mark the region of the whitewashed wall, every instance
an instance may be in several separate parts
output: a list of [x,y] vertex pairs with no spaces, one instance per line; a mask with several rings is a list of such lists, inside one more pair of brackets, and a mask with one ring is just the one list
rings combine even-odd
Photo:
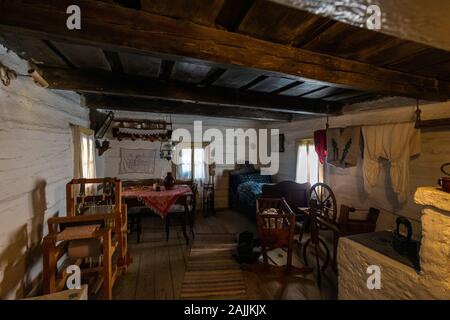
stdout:
[[[0,86],[0,258],[0,299],[20,298],[34,290],[39,283],[42,266],[41,240],[47,229],[46,218],[59,214],[65,215],[65,185],[73,176],[73,144],[69,123],[88,126],[88,113],[86,109],[81,108],[78,95],[51,91],[37,87],[30,78],[19,77],[8,87]],[[0,45],[0,62],[23,74],[27,73],[26,63]]]
[[[168,171],[172,171],[171,162],[159,158],[160,142],[153,142],[124,140],[120,141],[113,139],[110,130],[107,135],[111,143],[111,149],[105,152],[103,156],[100,158],[103,163],[105,176],[116,176],[123,180],[131,179],[164,178]],[[224,119],[208,117],[200,117],[176,115],[172,116],[172,120],[174,129],[183,128],[191,132],[193,138],[193,129],[194,121],[202,121],[203,125],[203,132],[209,128],[216,128],[220,130],[225,138],[225,129],[232,129],[241,128],[243,129],[265,127],[264,123],[255,121],[251,121],[232,119]],[[156,149],[155,170],[154,174],[119,174],[120,158],[120,148],[137,149]],[[228,189],[229,185],[228,172],[236,167],[233,163],[228,165],[218,165],[216,169],[216,183],[215,202],[216,208],[228,208]],[[158,114],[135,112],[127,112],[115,111],[115,116],[119,118],[150,119],[163,119],[164,114]],[[227,144],[236,147],[235,141],[226,141]],[[226,146],[224,146],[224,160],[226,156]]]
[[[436,185],[438,179],[442,174],[439,169],[442,164],[450,161],[450,128],[445,129],[422,129],[422,154],[411,161],[411,174],[410,197],[406,204],[401,205],[397,202],[390,185],[385,166],[383,171],[373,192],[369,195],[364,192],[362,176],[362,160],[360,159],[358,166],[353,168],[343,169],[330,166],[326,166],[325,175],[325,182],[331,186],[338,200],[338,207],[341,203],[359,208],[377,207],[382,210],[377,227],[379,229],[390,229],[394,227],[396,216],[401,215],[412,220],[415,237],[421,233],[420,218],[420,207],[413,203],[413,193],[418,186],[429,185]],[[282,124],[273,124],[269,127],[277,128],[286,135],[286,152],[280,154],[280,170],[276,180],[295,180],[296,168],[296,140],[303,138],[311,138],[315,130],[325,128],[326,118],[316,118]],[[376,110],[354,111],[339,117],[330,117],[330,127],[343,127],[353,125],[363,125],[391,123],[415,119],[415,107],[409,100],[409,105],[390,109],[381,108]],[[450,117],[450,102],[445,103],[429,104],[422,106],[422,119],[428,119]],[[372,103],[371,108],[377,108],[376,103]]]

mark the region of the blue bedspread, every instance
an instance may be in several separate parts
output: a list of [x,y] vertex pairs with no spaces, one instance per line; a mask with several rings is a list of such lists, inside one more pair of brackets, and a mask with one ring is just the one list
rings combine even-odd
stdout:
[[262,192],[262,187],[265,183],[261,183],[252,181],[246,181],[248,182],[241,183],[237,188],[237,189],[239,200],[249,206],[255,206],[256,204],[256,199],[257,199],[261,196]]

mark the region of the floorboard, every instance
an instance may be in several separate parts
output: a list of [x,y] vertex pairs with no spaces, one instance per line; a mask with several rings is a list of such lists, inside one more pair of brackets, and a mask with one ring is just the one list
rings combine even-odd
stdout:
[[[149,216],[143,219],[143,234],[138,245],[135,232],[129,235],[129,248],[133,261],[129,267],[126,274],[119,278],[113,290],[114,299],[130,300],[137,299],[179,299],[187,262],[191,247],[185,243],[180,227],[171,227],[169,242],[166,239],[163,221],[157,216]],[[315,275],[311,274],[303,276],[284,276],[244,272],[245,281],[248,299],[256,300],[279,299],[295,300],[316,299],[336,299],[337,293],[336,286],[337,276],[329,267],[320,287],[316,286]],[[224,239],[229,239],[231,235],[246,231],[256,232],[256,225],[244,215],[230,210],[222,210],[211,216],[205,218],[198,212],[195,227],[196,238],[208,241],[208,237],[221,240],[219,234],[223,234]],[[270,253],[271,259],[281,265],[285,259],[285,252],[281,250],[275,250]],[[294,266],[301,266],[302,262],[298,255],[294,254],[293,262]]]

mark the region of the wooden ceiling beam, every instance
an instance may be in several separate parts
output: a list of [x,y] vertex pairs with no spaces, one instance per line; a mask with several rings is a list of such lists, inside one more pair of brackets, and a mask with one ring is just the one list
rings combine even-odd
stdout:
[[212,68],[208,74],[199,84],[199,86],[206,87],[211,85],[221,77],[226,71],[226,69],[222,68]]
[[342,105],[338,103],[324,103],[320,100],[280,96],[254,92],[244,92],[237,90],[215,87],[204,88],[191,84],[165,81],[147,77],[116,74],[111,72],[88,70],[83,71],[58,68],[48,68],[40,66],[40,72],[49,84],[49,88],[74,91],[88,93],[118,95],[123,96],[171,100],[226,106],[238,106],[242,108],[248,108],[290,113],[311,114],[339,113]]
[[90,108],[99,109],[118,110],[144,112],[174,114],[181,114],[202,116],[226,118],[243,119],[263,121],[291,121],[293,118],[293,114],[261,110],[235,107],[226,107],[179,101],[166,101],[158,99],[151,99],[106,95],[84,94],[85,105]]
[[268,78],[268,76],[266,75],[261,75],[259,76],[243,86],[238,89],[242,90],[247,90],[261,82]]
[[164,80],[169,80],[171,76],[175,63],[174,61],[168,60],[162,60],[160,68],[159,79]]
[[371,5],[376,5],[380,8],[382,21],[380,30],[375,30],[395,37],[420,43],[445,50],[450,51],[450,38],[447,31],[450,30],[450,20],[447,13],[450,12],[450,1],[433,1],[429,2],[421,0],[363,0],[342,2],[342,1],[317,0],[311,1],[285,0],[269,0],[274,2],[326,17],[351,25],[367,29],[366,20],[371,15],[367,13],[367,8]]
[[124,72],[124,70],[118,53],[116,52],[115,52],[104,50],[103,52],[105,56],[105,57],[110,65],[111,69],[113,72],[123,74]]
[[225,0],[224,4],[216,18],[215,23],[220,26],[230,31],[235,31],[239,26],[249,10],[253,4],[255,0]]
[[232,65],[263,70],[277,76],[289,74],[299,80],[314,79],[335,86],[374,92],[387,95],[394,95],[433,100],[447,100],[450,95],[449,83],[426,77],[405,73],[350,60],[256,39],[251,37],[210,27],[126,8],[96,1],[79,0],[75,2],[82,7],[82,29],[78,31],[66,29],[66,7],[74,2],[70,0],[53,1],[49,0],[34,1],[28,0],[1,0],[0,5],[0,31],[13,32],[38,38],[62,40],[118,50],[145,53],[160,53],[165,55],[190,57],[193,61],[212,61],[225,67]]
[[271,92],[271,94],[278,94],[295,87],[302,84],[304,82],[298,81],[294,81],[293,83],[286,85],[282,87]]

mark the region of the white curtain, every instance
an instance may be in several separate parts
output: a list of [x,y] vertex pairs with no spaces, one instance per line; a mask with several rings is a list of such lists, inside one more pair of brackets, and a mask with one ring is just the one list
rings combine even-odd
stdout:
[[194,180],[199,182],[203,182],[205,180],[206,176],[206,164],[205,153],[205,149],[201,147],[197,147],[195,148],[194,149]]
[[82,169],[82,178],[96,178],[95,165],[95,150],[94,143],[95,143],[93,135],[87,135],[83,133],[80,134],[81,139],[81,147]]
[[[72,133],[74,145],[74,179],[83,178],[90,179],[96,177],[95,150],[95,142],[94,131],[92,130],[75,125],[72,125]],[[86,192],[92,193],[94,191],[91,185],[86,187]]]
[[193,180],[201,184],[206,180],[207,176],[207,169],[208,159],[207,148],[204,147],[202,143],[185,143],[181,143],[176,146],[176,149],[174,159],[176,166],[175,168],[176,172],[176,178],[182,180]]
[[322,166],[321,166],[312,140],[303,140],[298,144],[297,157],[296,180],[297,183],[304,183],[308,182],[312,185],[318,182],[322,181]]
[[177,177],[182,180],[187,180],[192,179],[192,152],[191,148],[187,147],[180,150],[180,156],[179,160],[180,160],[177,170]]

